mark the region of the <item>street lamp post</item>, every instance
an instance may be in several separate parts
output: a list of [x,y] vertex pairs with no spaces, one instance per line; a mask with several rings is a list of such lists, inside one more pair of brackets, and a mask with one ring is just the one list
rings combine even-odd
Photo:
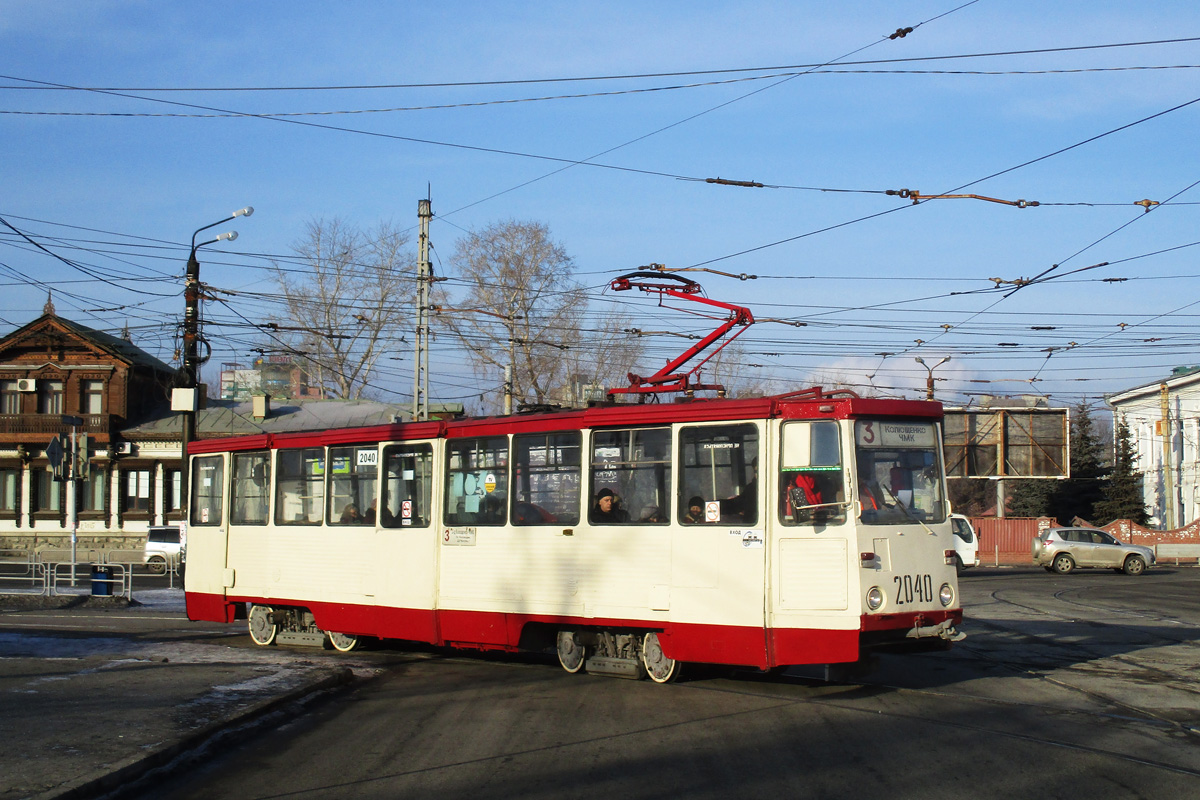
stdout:
[[199,248],[225,240],[232,241],[238,236],[236,231],[223,232],[210,240],[197,243],[197,235],[203,231],[242,216],[250,216],[254,209],[248,206],[233,212],[230,216],[199,228],[193,233],[185,280],[185,315],[183,327],[183,354],[181,379],[184,396],[182,402],[173,402],[173,410],[184,410],[181,453],[182,461],[181,468],[180,507],[182,516],[181,527],[186,529],[190,499],[190,468],[188,460],[188,445],[196,439],[197,413],[200,402],[198,389],[200,367],[208,358],[201,359],[199,352],[200,340],[199,301],[200,295],[199,264],[196,253]]
[[926,400],[934,400],[934,393],[935,379],[932,372],[938,367],[951,360],[951,356],[944,356],[938,363],[931,366],[927,365],[923,358],[918,356],[914,360],[923,366],[927,369],[928,373],[926,388]]

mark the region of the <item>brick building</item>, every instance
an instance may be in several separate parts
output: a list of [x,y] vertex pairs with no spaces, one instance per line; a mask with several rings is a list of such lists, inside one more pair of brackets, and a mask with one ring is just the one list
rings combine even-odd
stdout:
[[66,443],[72,432],[63,415],[79,418],[80,467],[87,477],[77,483],[76,501],[80,528],[108,528],[110,520],[150,522],[152,514],[148,504],[152,463],[122,457],[130,451],[120,431],[145,418],[166,402],[168,389],[175,377],[175,370],[124,339],[58,317],[49,301],[42,316],[0,339],[0,538],[19,532],[22,540],[35,538],[39,533],[66,532],[67,482],[53,479],[47,449],[54,437]]

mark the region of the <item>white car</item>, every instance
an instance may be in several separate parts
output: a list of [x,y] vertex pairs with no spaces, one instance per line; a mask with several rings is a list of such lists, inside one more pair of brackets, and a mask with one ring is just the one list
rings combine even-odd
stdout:
[[960,575],[966,568],[978,566],[980,562],[978,551],[978,538],[969,521],[963,514],[951,514],[950,519],[954,536],[954,542],[956,558],[956,568]]
[[168,565],[178,565],[181,551],[180,530],[177,526],[154,526],[149,529],[144,551],[143,561],[151,572],[159,574],[166,572]]

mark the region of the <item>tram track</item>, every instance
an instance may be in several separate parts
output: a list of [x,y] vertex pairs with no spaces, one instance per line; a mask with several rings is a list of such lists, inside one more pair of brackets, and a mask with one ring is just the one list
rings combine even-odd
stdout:
[[[1154,759],[1074,741],[947,719],[939,715],[915,714],[881,708],[877,705],[867,707],[851,701],[820,697],[795,698],[795,702],[909,723],[918,723],[964,731],[976,735],[988,735],[1080,752],[1184,775],[1200,778],[1200,769],[1159,759]],[[992,706],[1019,708],[1042,712],[1046,711],[1045,704],[1032,703],[923,689],[867,681],[848,685],[843,688],[884,689],[897,694],[950,699]],[[1196,729],[1151,715],[1131,716],[1076,709],[1059,708],[1054,710],[1059,714],[1090,718],[1109,724],[1132,725],[1161,734],[1181,730],[1192,735],[1200,734]],[[701,688],[711,691],[733,692],[765,699],[780,699],[780,693],[708,686]],[[819,688],[814,681],[786,678],[775,685],[780,687]]]
[[[1154,711],[1125,702],[1109,694],[1080,686],[1056,676],[1052,672],[1096,678],[1105,678],[1155,687],[1165,686],[1175,692],[1200,698],[1200,690],[1189,680],[1168,668],[1165,661],[1142,658],[1135,659],[1112,651],[1110,646],[1065,642],[1062,638],[985,618],[971,616],[970,623],[1040,647],[1049,647],[1060,655],[1048,659],[1049,663],[1032,665],[1018,659],[998,657],[995,651],[982,648],[969,641],[956,647],[958,653],[965,651],[973,658],[1001,666],[1023,675],[1126,711],[1138,719],[1151,719],[1162,725],[1178,730],[1190,737],[1200,736],[1200,728],[1165,716]],[[994,602],[1060,621],[1102,629],[1131,631],[1147,641],[1135,646],[1147,648],[1161,646],[1199,648],[1196,640],[1148,630],[1143,625],[1127,624],[1105,620],[1081,619],[1077,616],[1037,607],[1003,596],[1003,590],[994,590],[989,595]],[[1133,617],[1156,623],[1186,624],[1174,618],[1143,612],[1097,606],[1070,599],[1067,595],[1081,591],[1079,587],[1053,593],[1056,601],[1106,614]],[[1106,662],[1123,667],[1103,666]]]

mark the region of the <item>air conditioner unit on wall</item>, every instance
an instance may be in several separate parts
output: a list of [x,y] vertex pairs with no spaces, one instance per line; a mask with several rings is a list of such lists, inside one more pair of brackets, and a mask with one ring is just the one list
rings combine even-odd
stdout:
[[131,442],[119,442],[114,445],[114,451],[119,454],[126,455],[132,454],[133,450],[133,446]]
[[37,383],[36,379],[26,378],[17,379],[17,388],[18,392],[35,392],[37,389]]

